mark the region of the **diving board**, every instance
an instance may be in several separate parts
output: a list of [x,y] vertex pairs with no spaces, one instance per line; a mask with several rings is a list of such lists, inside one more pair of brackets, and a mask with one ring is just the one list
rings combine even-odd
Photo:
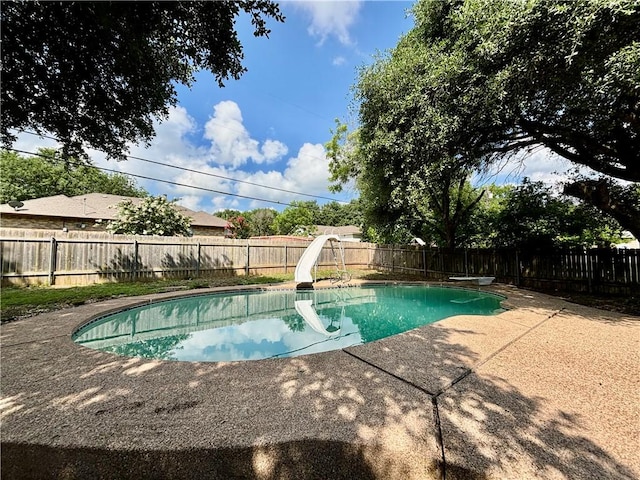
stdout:
[[307,248],[306,248],[296,266],[294,279],[297,284],[311,285],[314,280],[312,276],[312,270],[315,265],[326,242],[340,241],[340,236],[331,234],[329,235],[321,235],[315,238]]
[[495,279],[495,277],[487,277],[489,276],[483,277],[481,276],[477,277],[465,276],[467,277],[457,276],[449,277],[449,280],[456,281],[466,281],[474,283],[478,285],[490,285]]

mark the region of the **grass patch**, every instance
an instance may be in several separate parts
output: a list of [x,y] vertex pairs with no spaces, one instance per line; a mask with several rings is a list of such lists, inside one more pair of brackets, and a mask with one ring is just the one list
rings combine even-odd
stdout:
[[189,280],[166,280],[147,282],[111,283],[74,287],[4,287],[0,292],[0,318],[3,323],[38,314],[63,308],[124,296],[136,296],[178,290],[189,290],[194,289],[226,286],[282,283],[293,279],[293,275],[278,274],[269,276],[244,276]]

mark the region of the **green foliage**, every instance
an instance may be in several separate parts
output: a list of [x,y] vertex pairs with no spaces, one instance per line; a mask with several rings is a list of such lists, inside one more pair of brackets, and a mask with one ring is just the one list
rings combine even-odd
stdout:
[[260,208],[247,212],[245,215],[249,224],[251,236],[268,236],[273,234],[273,230],[271,226],[279,212],[271,208]]
[[637,238],[640,238],[640,183],[634,183],[622,184],[606,177],[590,178],[575,176],[572,181],[564,186],[563,193],[574,197],[583,201],[585,205],[592,205],[597,207],[600,211],[614,219]]
[[230,209],[226,209],[219,211],[215,212],[216,216],[226,220],[228,220],[231,218],[236,217],[242,215],[242,212],[238,210]]
[[330,175],[329,180],[334,183],[329,187],[329,191],[338,192],[343,190],[343,185],[347,183],[352,179],[356,179],[359,177],[360,165],[358,154],[360,145],[357,131],[350,133],[346,124],[344,124],[338,119],[335,120],[336,125],[335,130],[331,130],[332,138],[324,145],[327,157],[330,159],[329,169]]
[[527,250],[552,247],[597,246],[608,246],[621,240],[622,231],[620,225],[614,220],[588,205],[577,205],[567,197],[553,192],[552,188],[540,182],[531,182],[526,178],[520,186],[489,187],[488,201],[482,203],[474,219],[479,227],[475,241],[475,246],[492,247],[515,247]]
[[216,215],[227,220],[234,238],[248,238],[252,236],[287,235],[294,235],[307,236],[313,234],[316,225],[342,226],[349,225],[361,225],[363,217],[359,200],[354,200],[345,205],[335,201],[319,206],[316,201],[295,201],[280,213],[271,208],[261,208],[243,212],[229,209],[217,212]]
[[286,207],[281,213],[277,215],[272,224],[272,229],[276,235],[290,235],[307,236],[313,233],[315,226],[315,215],[318,210],[317,202],[313,201],[293,201],[290,206]]
[[110,233],[137,235],[184,236],[191,236],[191,219],[180,213],[175,206],[175,200],[170,202],[164,196],[144,198],[140,203],[135,204],[129,199],[118,204],[118,212],[116,220],[109,222],[107,229]]
[[[638,183],[640,177],[640,54],[640,3],[634,0],[598,0],[570,2],[547,0],[512,2],[501,0],[420,0],[413,9],[416,25],[392,51],[375,59],[374,64],[360,69],[354,100],[358,107],[358,129],[350,135],[339,121],[327,146],[332,181],[342,184],[354,178],[361,193],[366,224],[372,225],[383,238],[396,238],[398,230],[415,228],[402,220],[416,216],[435,227],[436,218],[431,216],[436,198],[444,199],[457,196],[459,177],[517,153],[543,146],[577,165],[586,166],[605,175]],[[640,205],[618,199],[620,185],[611,185],[606,194],[590,195],[588,184],[569,192],[612,216],[635,235],[640,237]],[[441,186],[445,170],[449,172],[450,193],[444,196]],[[451,210],[448,216],[463,228],[464,221]],[[439,214],[448,230],[446,208]],[[473,213],[463,204],[460,211],[465,217]],[[427,192],[430,185],[438,188],[440,195]]]
[[[637,115],[640,86],[640,4],[634,0],[596,0],[571,2],[547,0],[534,0],[527,2],[507,2],[500,0],[421,0],[414,8],[416,26],[403,43],[416,42],[433,57],[424,73],[425,85],[436,112],[449,120],[446,126],[453,127],[446,136],[458,136],[460,152],[470,152],[470,158],[492,160],[517,150],[535,145],[543,145],[563,157],[607,175],[632,181],[640,180],[638,164],[640,142],[637,123],[629,120]],[[436,125],[430,121],[430,132]]]
[[55,135],[63,143],[65,156],[81,156],[86,146],[101,150],[114,158],[124,158],[128,143],[148,142],[154,135],[153,118],[167,118],[169,107],[176,104],[176,84],[192,85],[195,72],[202,69],[211,71],[220,87],[227,78],[238,79],[245,70],[241,63],[243,52],[235,30],[236,19],[243,11],[250,17],[255,36],[267,36],[266,19],[284,20],[277,4],[269,0],[243,0],[232,2],[211,1],[191,2],[47,2],[25,1],[3,2],[1,19],[2,67],[2,102],[1,133],[3,142],[9,145],[15,138],[10,129],[30,129]]
[[231,238],[245,239],[251,237],[251,231],[249,223],[245,217],[241,215],[228,218],[226,228],[230,233]]
[[26,157],[14,152],[0,149],[0,203],[6,203],[11,200],[19,201],[56,195],[74,196],[91,193],[101,193],[137,197],[147,196],[146,190],[137,187],[135,181],[122,174],[109,174],[101,171],[88,163],[77,160],[64,161],[54,149],[40,149],[37,156]]
[[[610,187],[605,195],[589,195],[591,185],[580,184],[568,187],[567,192],[607,213],[636,235],[640,237],[640,204],[633,205],[617,197],[620,185],[610,181],[614,178],[635,182],[640,181],[640,125],[638,119],[640,101],[640,3],[634,0],[598,0],[567,2],[560,0],[533,0],[526,2],[507,2],[500,0],[421,0],[414,8],[416,26],[401,43],[402,47],[428,52],[424,68],[413,70],[424,79],[423,92],[432,104],[432,111],[425,124],[425,135],[436,139],[445,126],[444,137],[471,166],[490,163],[504,157],[541,145],[574,164],[588,167],[609,179]],[[432,150],[437,151],[442,142],[435,142]]]
[[362,224],[363,218],[359,198],[346,204],[343,204],[336,201],[329,202],[321,206],[316,213],[314,221],[317,225],[338,226],[354,225],[358,226]]

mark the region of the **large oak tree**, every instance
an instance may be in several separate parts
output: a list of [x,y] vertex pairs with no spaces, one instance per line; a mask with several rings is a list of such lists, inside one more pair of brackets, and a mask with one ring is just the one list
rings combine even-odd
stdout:
[[[579,166],[587,167],[598,174],[598,178],[577,178],[565,186],[565,192],[595,206],[615,219],[636,236],[640,238],[640,199],[637,186],[640,176],[640,3],[634,0],[606,0],[509,2],[497,0],[424,0],[416,5],[416,27],[412,34],[430,51],[442,54],[429,85],[441,87],[432,98],[438,109],[452,115],[459,123],[461,150],[471,158],[492,162],[523,150],[542,146]],[[637,184],[620,184],[614,178]]]
[[243,12],[250,18],[256,36],[268,36],[267,18],[284,21],[277,4],[270,0],[239,0],[233,1],[158,2],[75,2],[3,1],[1,6],[2,80],[2,117],[0,134],[5,145],[10,145],[15,138],[13,130],[27,129],[55,135],[63,144],[65,155],[78,156],[86,146],[105,151],[111,158],[124,158],[127,142],[147,142],[154,136],[153,119],[166,117],[170,106],[177,104],[175,84],[191,85],[196,71],[203,69],[211,71],[221,87],[227,78],[237,79],[245,70],[242,64],[243,50],[235,29],[236,18]]
[[389,209],[407,209],[406,192],[410,193],[411,177],[456,161],[461,168],[481,168],[516,154],[544,147],[580,167],[589,167],[595,174],[590,178],[578,178],[564,190],[609,214],[636,236],[640,238],[640,199],[637,186],[640,179],[640,4],[635,0],[580,0],[572,1],[534,0],[522,3],[502,0],[420,0],[414,8],[415,27],[401,39],[396,48],[362,71],[355,89],[359,124],[355,162],[338,161],[337,174],[348,172],[389,201]]

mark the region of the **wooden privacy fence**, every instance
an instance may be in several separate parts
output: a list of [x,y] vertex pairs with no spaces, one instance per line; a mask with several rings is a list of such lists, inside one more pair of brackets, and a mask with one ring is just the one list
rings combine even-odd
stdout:
[[[78,285],[111,281],[147,279],[158,277],[203,278],[220,275],[291,273],[310,241],[303,239],[296,241],[236,240],[217,237],[155,237],[114,235],[102,233],[9,230],[3,228],[0,239],[3,284],[31,284]],[[447,280],[449,276],[494,276],[498,282],[540,289],[619,294],[640,293],[640,249],[582,249],[527,252],[510,249],[463,249],[449,250],[426,247],[379,245],[361,242],[342,242],[347,269],[381,269],[396,273],[419,275],[429,280]],[[340,253],[327,243],[318,260],[319,269],[334,269],[336,258],[341,266]]]
[[494,276],[498,282],[537,289],[599,293],[604,294],[627,294],[640,293],[640,249],[567,249],[532,251],[520,251],[513,249],[464,249],[446,250],[444,249],[385,245],[374,248],[370,268],[384,269],[397,273],[418,274],[433,280],[445,280],[450,276]]
[[[188,278],[204,278],[219,275],[236,275],[282,273],[293,272],[299,259],[311,241],[303,239],[292,242],[273,242],[262,240],[236,240],[217,237],[155,237],[97,234],[82,238],[69,234],[65,235],[55,232],[55,236],[0,238],[0,250],[2,257],[2,284],[81,285],[102,282],[126,280],[140,280],[161,277]],[[369,249],[353,243],[342,242],[346,266],[352,269],[367,268],[369,261]],[[317,263],[319,269],[334,268],[337,261],[342,269],[342,258],[338,247],[328,243],[322,251]]]

